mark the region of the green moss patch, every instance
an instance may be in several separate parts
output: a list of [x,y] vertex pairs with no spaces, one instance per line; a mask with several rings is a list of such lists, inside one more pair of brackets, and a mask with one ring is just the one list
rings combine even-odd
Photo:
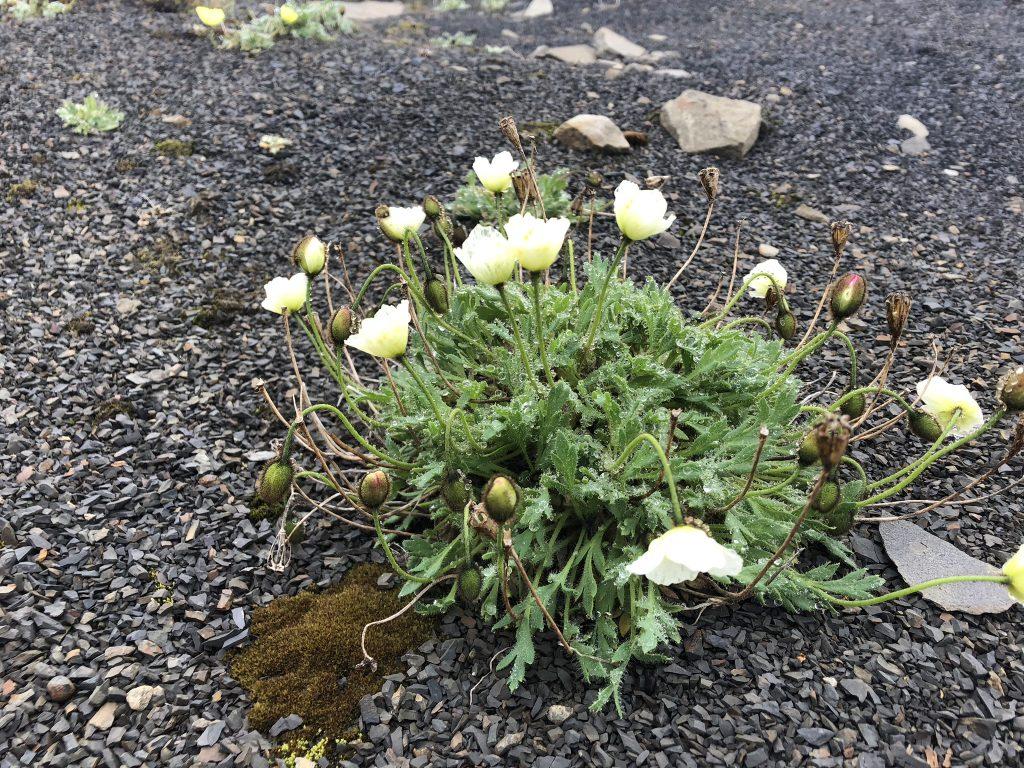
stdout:
[[295,713],[303,718],[303,729],[289,735],[294,738],[328,738],[340,741],[352,736],[361,697],[379,691],[383,677],[402,670],[401,656],[426,641],[432,635],[434,623],[412,611],[384,626],[369,629],[366,647],[379,664],[376,672],[356,668],[361,660],[360,635],[365,624],[393,614],[404,604],[397,590],[382,591],[375,582],[385,569],[376,565],[360,565],[352,569],[337,587],[321,593],[304,592],[296,596],[280,598],[253,613],[251,631],[256,641],[234,658],[231,669],[233,676],[248,692],[254,703],[249,715],[251,724],[265,733],[279,718]]
[[38,188],[38,184],[34,181],[30,180],[25,180],[20,182],[10,185],[6,197],[7,203],[12,203],[16,201],[34,196]]
[[199,307],[194,318],[195,325],[207,329],[230,326],[238,315],[252,314],[252,303],[243,294],[221,291],[217,291],[211,299]]
[[155,151],[162,156],[179,158],[191,156],[194,152],[194,142],[190,140],[165,139],[155,143],[154,146]]

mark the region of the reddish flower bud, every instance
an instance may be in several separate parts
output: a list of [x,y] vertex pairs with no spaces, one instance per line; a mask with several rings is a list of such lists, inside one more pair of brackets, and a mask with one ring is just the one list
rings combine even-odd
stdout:
[[391,481],[389,475],[382,470],[375,470],[364,475],[359,485],[359,497],[364,506],[370,509],[378,509],[386,502],[391,492]]
[[865,301],[867,286],[863,277],[855,273],[848,273],[839,279],[832,288],[830,306],[833,317],[837,320],[842,320],[854,315]]

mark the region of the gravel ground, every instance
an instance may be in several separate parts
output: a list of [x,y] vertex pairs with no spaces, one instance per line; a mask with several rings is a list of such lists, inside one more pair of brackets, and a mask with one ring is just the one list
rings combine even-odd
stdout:
[[[914,291],[913,334],[895,380],[906,387],[927,371],[934,337],[990,411],[995,372],[1022,359],[1020,119],[1024,89],[1024,17],[1012,2],[965,2],[644,2],[624,0],[614,10],[556,0],[557,14],[528,24],[466,12],[437,16],[325,45],[284,42],[256,59],[218,51],[188,33],[189,20],[126,3],[83,2],[64,18],[37,24],[0,23],[0,191],[30,179],[37,189],[0,206],[0,364],[0,765],[267,765],[268,742],[245,724],[246,696],[226,674],[224,649],[244,643],[250,609],[280,595],[336,582],[349,564],[372,557],[366,536],[316,527],[285,575],[269,573],[262,562],[272,530],[246,518],[254,468],[279,430],[267,420],[251,384],[262,377],[282,396],[289,385],[277,324],[256,308],[262,282],[284,271],[288,244],[310,229],[346,245],[361,270],[387,254],[373,230],[373,206],[452,192],[474,157],[498,147],[497,118],[559,122],[577,112],[607,113],[623,127],[650,131],[651,145],[625,157],[586,156],[543,145],[543,163],[604,172],[610,189],[625,172],[668,174],[683,245],[645,248],[632,262],[636,274],[671,275],[703,210],[693,176],[708,159],[682,155],[650,115],[685,86],[765,102],[763,135],[746,160],[721,162],[725,195],[708,245],[681,301],[697,310],[731,256],[731,226],[742,217],[745,268],[763,241],[781,248],[795,284],[794,307],[805,320],[829,267],[823,226],[793,216],[798,201],[856,222],[850,261],[872,281],[869,306],[854,326],[870,367],[884,356],[881,300],[890,289]],[[670,666],[628,676],[626,716],[587,714],[588,697],[570,661],[551,643],[524,687],[513,695],[487,668],[491,655],[508,643],[457,612],[362,709],[364,739],[349,758],[354,765],[731,766],[1021,765],[1024,731],[1021,609],[997,616],[950,616],[920,598],[841,616],[793,616],[758,606],[702,614]],[[632,71],[608,81],[603,67],[577,68],[523,57],[536,45],[583,42],[604,23],[651,48],[680,52],[672,64],[694,74],[683,82]],[[998,564],[1022,541],[1024,505],[1019,495],[933,514],[925,526],[979,558]],[[65,96],[79,99],[94,89],[127,112],[124,127],[109,136],[81,139],[64,130],[53,113]],[[914,495],[932,498],[958,486],[967,467],[985,467],[999,448],[993,435],[956,465],[939,467]],[[928,124],[933,151],[922,158],[898,154],[896,116],[905,111]],[[476,31],[479,42],[513,45],[514,55],[432,48],[425,41],[441,30]],[[854,533],[853,546],[873,569],[899,584],[871,525]],[[256,149],[263,132],[295,139],[297,150],[273,161]],[[166,137],[195,141],[192,157],[162,158],[152,147]],[[205,329],[195,319],[215,294],[229,311]],[[906,453],[899,437],[871,458],[877,467]]]

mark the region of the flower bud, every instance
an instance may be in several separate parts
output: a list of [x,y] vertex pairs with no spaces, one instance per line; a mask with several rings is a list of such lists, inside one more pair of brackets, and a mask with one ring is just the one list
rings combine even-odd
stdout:
[[422,207],[428,218],[433,221],[438,219],[442,214],[444,210],[439,200],[433,195],[428,195],[423,199]]
[[488,483],[484,490],[482,497],[485,510],[492,520],[500,525],[508,521],[515,515],[519,502],[519,492],[514,482],[507,477],[500,475],[495,475]]
[[843,253],[852,229],[850,223],[846,221],[837,221],[831,223],[830,227],[833,250],[836,257],[840,257]]
[[314,235],[307,235],[293,248],[292,257],[294,264],[310,277],[317,275],[323,270],[326,262],[326,245]]
[[459,476],[453,474],[444,480],[441,487],[441,496],[444,502],[451,511],[458,513],[462,513],[466,505],[470,499],[470,491],[465,481]]
[[299,521],[288,519],[284,524],[284,533],[287,541],[297,544],[302,542],[305,538],[305,525]]
[[845,400],[840,407],[841,412],[852,419],[856,419],[862,416],[866,409],[866,398],[865,393],[861,392]]
[[856,507],[851,504],[841,504],[837,503],[835,507],[826,514],[824,518],[830,532],[834,535],[843,535],[849,532],[852,528],[855,521],[855,515]]
[[865,300],[867,286],[863,277],[855,273],[848,273],[839,279],[832,288],[830,306],[833,317],[837,320],[843,320],[856,313]]
[[375,510],[382,506],[387,500],[391,492],[391,481],[389,475],[382,470],[375,470],[364,475],[360,482],[358,491],[360,500],[365,507]]
[[796,332],[796,320],[795,316],[784,303],[781,303],[774,324],[775,330],[782,339],[787,341],[793,338]]
[[909,413],[909,425],[912,432],[923,441],[928,442],[934,442],[939,439],[943,431],[938,421],[931,415],[922,411],[914,410]]
[[453,238],[454,230],[454,225],[451,219],[443,209],[440,215],[432,224],[432,229],[440,240],[448,239],[449,241]]
[[341,345],[350,337],[353,327],[353,314],[351,308],[346,305],[336,310],[333,315],[330,322],[330,334],[333,342],[337,345]]
[[289,494],[294,475],[294,471],[290,463],[282,459],[278,459],[267,464],[257,478],[256,489],[258,495],[266,504],[277,504],[284,500]]
[[450,305],[448,291],[446,285],[440,280],[435,277],[427,281],[424,290],[425,299],[429,306],[438,314],[445,314],[448,310]]
[[830,471],[839,465],[846,451],[851,435],[850,423],[846,416],[836,416],[830,414],[824,418],[815,431],[818,453],[824,467]]
[[709,167],[701,170],[698,175],[699,180],[704,191],[709,201],[715,200],[718,196],[720,175],[719,169],[715,167]]
[[1007,410],[1012,413],[1024,411],[1024,366],[1018,366],[1002,377],[997,388],[997,398]]
[[482,582],[481,574],[478,569],[470,567],[463,571],[458,578],[458,594],[461,601],[465,604],[473,604],[479,599],[481,590]]
[[807,433],[799,445],[797,454],[799,464],[803,466],[809,466],[818,462],[820,458],[817,440],[817,432],[815,428]]
[[830,480],[823,483],[812,506],[817,512],[826,513],[833,511],[837,506],[841,497],[840,488],[836,482]]
[[889,342],[891,349],[895,349],[898,345],[908,319],[912,302],[910,296],[905,292],[900,291],[890,294],[886,299],[886,317],[890,338]]

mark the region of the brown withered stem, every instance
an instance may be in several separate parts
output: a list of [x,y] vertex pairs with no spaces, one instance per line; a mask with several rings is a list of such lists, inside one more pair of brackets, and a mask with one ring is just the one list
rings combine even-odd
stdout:
[[708,200],[708,206],[701,232],[693,249],[688,257],[666,285],[666,290],[670,289],[694,259],[705,238],[713,212],[718,193],[720,175],[717,168],[709,167],[700,171],[698,177],[701,185],[704,190]]
[[823,289],[814,314],[803,336],[795,349],[801,349],[809,340],[813,334],[818,320],[829,296],[832,283],[839,269],[845,247],[850,231],[850,226],[848,222],[833,222],[830,228],[830,236],[833,248],[833,263],[830,275]]
[[719,511],[719,515],[727,512],[739,503],[748,493],[753,483],[769,433],[767,426],[762,425],[759,430],[758,444],[753,459],[751,468],[748,474],[743,488],[724,508]]
[[362,630],[360,643],[363,659],[356,667],[361,668],[369,668],[371,672],[376,671],[377,661],[366,651],[366,635],[370,627],[386,624],[399,618],[411,609],[425,594],[438,585],[456,578],[456,574],[447,574],[429,583],[422,589],[404,606],[396,612],[385,618],[367,623]]

